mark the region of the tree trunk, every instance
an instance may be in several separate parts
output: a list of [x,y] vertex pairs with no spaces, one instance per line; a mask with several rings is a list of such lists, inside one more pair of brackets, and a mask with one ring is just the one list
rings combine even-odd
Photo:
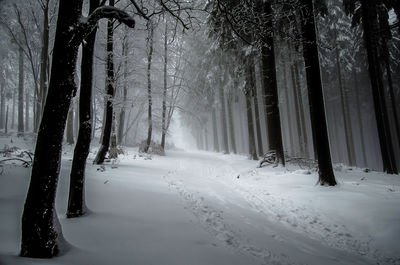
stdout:
[[283,69],[282,69],[284,77],[283,80],[283,87],[285,95],[286,110],[287,114],[288,130],[290,144],[290,148],[287,148],[287,152],[289,153],[289,149],[291,152],[291,156],[295,155],[294,140],[293,134],[294,134],[293,130],[291,112],[290,113],[291,106],[290,102],[288,85],[287,80],[288,79],[287,74],[286,58],[283,58]]
[[164,150],[165,148],[166,127],[166,115],[167,109],[166,105],[167,95],[167,76],[168,56],[168,52],[167,47],[168,47],[167,43],[168,31],[167,23],[165,23],[165,27],[164,48],[164,84],[163,91],[162,112],[162,129],[161,146]]
[[[107,23],[107,42],[106,49],[107,59],[106,70],[107,74],[106,83],[106,99],[105,120],[104,124],[103,135],[101,145],[95,158],[94,163],[98,165],[103,163],[108,152],[110,147],[110,142],[112,130],[113,120],[113,112],[114,88],[115,80],[114,73],[113,50],[113,42],[114,24],[110,18]],[[109,0],[109,5],[114,7],[114,0]]]
[[4,80],[2,74],[0,74],[0,97],[1,95],[0,104],[0,129],[4,129],[5,125],[6,100],[6,96]]
[[383,50],[384,56],[384,63],[386,70],[387,80],[391,106],[393,115],[394,125],[396,131],[397,141],[398,146],[400,149],[400,129],[398,113],[398,107],[397,102],[394,91],[392,77],[392,71],[390,65],[390,55],[389,50],[387,46],[387,40],[383,38],[381,40],[381,45]]
[[151,21],[148,21],[147,25],[148,35],[147,41],[148,51],[147,58],[148,62],[147,67],[147,80],[148,112],[148,132],[147,136],[146,145],[144,149],[144,152],[148,152],[151,143],[152,135],[152,93],[151,72],[151,68],[153,49],[153,41],[154,27]]
[[[294,63],[296,62],[292,62],[291,54],[291,50],[290,49],[289,51],[289,60],[292,64],[290,68],[291,74],[292,84],[294,99],[294,103],[296,119],[296,123],[297,127],[299,144],[300,150],[300,155],[308,157],[308,153],[306,156],[304,138],[305,131],[303,130],[306,126],[303,126],[304,120],[303,108],[301,110],[299,102],[302,101],[301,97],[302,97],[301,93],[298,93],[298,83],[297,83],[295,70]],[[290,44],[289,46],[288,44],[289,50],[290,48]]]
[[335,178],[332,167],[331,158],[324,103],[320,70],[318,51],[316,39],[316,30],[315,26],[313,4],[312,0],[301,0],[300,3],[304,6],[303,10],[303,14],[301,18],[303,51],[306,73],[309,98],[309,103],[311,120],[311,124],[314,142],[314,149],[318,158],[319,176],[319,183],[322,185],[326,185],[333,186],[337,184]]
[[125,124],[125,118],[127,99],[128,88],[127,84],[128,80],[128,48],[129,50],[128,43],[128,35],[126,30],[125,32],[122,45],[122,53],[124,62],[123,83],[123,101],[122,106],[119,117],[118,135],[117,140],[118,145],[122,145],[124,136]]
[[245,93],[246,103],[247,123],[248,127],[249,145],[249,152],[250,158],[254,160],[258,160],[256,149],[255,137],[254,132],[253,112],[252,110],[251,99],[254,95],[255,84],[253,76],[254,74],[254,69],[253,60],[249,60],[247,61],[246,70],[246,84]]
[[367,167],[367,162],[364,137],[364,130],[362,113],[361,109],[362,103],[360,97],[360,93],[357,76],[356,70],[354,67],[353,69],[354,87],[356,96],[357,106],[357,114],[359,122],[359,130],[360,144],[362,149],[363,165],[363,166]]
[[74,73],[78,47],[72,47],[65,44],[71,40],[73,32],[69,29],[80,19],[82,1],[60,0],[56,34],[54,44],[51,78],[48,94],[48,100],[44,110],[38,134],[30,183],[24,207],[22,219],[21,256],[27,257],[48,258],[55,256],[59,251],[62,238],[61,227],[57,226],[58,220],[55,208],[55,198],[60,167],[62,139],[71,98],[76,87],[74,83]]
[[30,103],[30,96],[29,91],[26,91],[25,100],[25,130],[26,132],[29,131],[29,127],[30,117],[29,113]]
[[[75,28],[81,20],[82,0],[60,0],[53,53],[49,87],[46,103],[38,132],[30,182],[22,216],[21,251],[20,256],[38,258],[49,258],[57,255],[62,247],[63,239],[55,208],[55,199],[60,168],[63,135],[71,99],[76,90],[76,86],[74,82],[74,73],[76,69],[76,62],[79,45],[82,41],[85,34]],[[126,12],[120,11],[118,12],[104,12],[92,18],[91,22],[95,24],[99,18],[114,16],[118,17],[133,28],[135,22]],[[85,32],[92,30],[95,25],[89,24],[82,25]]]
[[66,140],[69,145],[73,145],[74,143],[74,135],[73,131],[74,123],[74,108],[73,104],[70,104],[70,106],[67,119],[66,137]]
[[[93,61],[94,50],[97,28],[96,28],[85,38],[86,44],[82,46],[81,73],[81,78],[79,104],[79,128],[77,140],[75,147],[70,176],[70,182],[67,214],[67,218],[79,217],[85,214],[87,209],[85,201],[85,191],[84,187],[85,179],[85,172],[86,162],[90,148],[92,126],[91,122],[92,118],[91,108],[92,102]],[[99,5],[99,0],[91,0],[89,13],[92,13]]]
[[48,16],[49,6],[49,0],[46,0],[43,10],[43,22],[42,45],[41,51],[40,70],[40,95],[41,97],[40,102],[41,110],[37,109],[35,117],[35,123],[34,121],[35,126],[34,131],[36,132],[40,122],[40,118],[43,112],[47,94],[47,82],[48,82],[47,78],[48,64],[49,34],[49,20]]
[[12,101],[12,105],[11,122],[11,129],[14,129],[15,127],[15,118],[16,114],[15,116],[16,108],[17,88],[14,88],[13,91]]
[[231,143],[231,148],[234,154],[237,154],[236,141],[234,123],[233,117],[232,100],[232,95],[229,95],[227,101],[228,114],[229,128]]
[[8,116],[9,110],[8,105],[6,109],[5,122],[4,129],[6,135],[8,132]]
[[397,174],[398,172],[395,159],[390,129],[388,116],[384,94],[384,90],[381,71],[378,56],[378,50],[377,37],[374,32],[378,32],[377,11],[375,2],[368,0],[361,0],[362,19],[364,31],[364,39],[367,52],[369,72],[374,104],[375,114],[377,126],[384,171],[390,174]]
[[212,122],[213,132],[214,150],[216,152],[220,152],[219,142],[218,135],[218,128],[217,123],[216,112],[215,107],[213,107],[212,112],[212,118],[213,124]]
[[334,37],[335,52],[336,60],[336,64],[338,80],[339,89],[341,100],[340,99],[341,105],[344,124],[344,128],[346,144],[346,148],[348,157],[349,165],[352,166],[356,166],[356,161],[354,148],[352,130],[350,113],[349,112],[348,95],[347,95],[343,84],[342,77],[340,62],[339,48],[337,44],[337,33],[336,26],[335,24]]
[[[267,122],[269,149],[276,151],[276,162],[285,165],[284,150],[283,151],[282,135],[278,102],[277,82],[276,75],[275,61],[274,40],[272,35],[265,36],[264,44],[262,48],[262,70],[264,82],[264,105]],[[272,15],[272,10],[270,2],[265,1],[263,5],[264,13],[267,15]],[[274,28],[270,19],[266,26],[270,29]]]
[[254,84],[254,88],[253,90],[254,94],[253,101],[254,101],[255,117],[256,128],[257,142],[258,153],[261,157],[264,154],[263,149],[262,137],[261,133],[260,116],[259,110],[258,99],[257,87],[255,83],[255,75],[254,66],[255,68],[254,62],[255,61],[251,60],[252,68],[252,79],[253,79],[252,83]]
[[22,47],[20,47],[19,50],[19,72],[18,93],[18,134],[19,136],[23,134],[24,132],[24,56]]
[[224,154],[228,154],[229,152],[228,137],[226,116],[225,101],[224,88],[224,84],[227,79],[228,75],[228,70],[224,70],[220,66],[221,71],[223,71],[224,75],[223,82],[220,80],[218,83],[219,98],[221,110],[220,116],[221,114],[222,132],[222,146],[221,150]]

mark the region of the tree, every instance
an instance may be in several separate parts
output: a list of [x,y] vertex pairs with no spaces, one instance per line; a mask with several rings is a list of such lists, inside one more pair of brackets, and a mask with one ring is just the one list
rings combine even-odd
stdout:
[[67,116],[72,97],[76,90],[74,78],[78,48],[83,39],[96,27],[97,21],[102,18],[115,18],[133,28],[135,24],[135,20],[125,12],[113,7],[103,6],[91,13],[85,20],[81,17],[83,0],[60,0],[54,45],[51,72],[47,98],[38,133],[30,183],[25,203],[22,217],[21,256],[41,258],[49,258],[58,254],[62,246],[63,237],[54,206],[57,185],[60,168],[61,149],[64,129]]
[[353,15],[353,25],[357,25],[362,17],[362,22],[364,37],[364,41],[367,52],[368,64],[371,85],[374,104],[375,115],[377,126],[382,160],[383,162],[383,170],[390,174],[397,174],[398,172],[393,147],[388,115],[387,110],[381,68],[379,58],[378,46],[379,38],[379,31],[388,29],[380,29],[378,22],[378,5],[383,2],[376,0],[372,1],[366,0],[360,0],[361,8],[356,9],[356,0],[346,0],[344,3],[346,12]]
[[[105,98],[106,102],[105,107],[105,117],[103,130],[103,134],[100,147],[94,160],[94,163],[99,165],[103,163],[108,152],[110,148],[110,143],[112,131],[114,113],[113,106],[115,90],[114,61],[113,57],[114,55],[113,47],[114,23],[110,18],[107,23],[107,33],[106,56],[107,57],[106,70],[107,74],[105,87],[106,89],[106,94]],[[114,0],[109,0],[109,5],[114,7]]]
[[302,33],[303,55],[305,63],[306,74],[309,102],[314,148],[318,162],[319,184],[333,186],[337,184],[333,173],[328,135],[323,95],[319,61],[318,49],[316,39],[316,32],[314,16],[314,9],[312,0],[301,0],[300,3],[302,7],[301,25]]
[[19,57],[19,72],[18,91],[18,135],[22,135],[24,132],[24,56],[22,47],[19,47],[19,53],[18,51]]
[[[276,162],[285,165],[285,161],[283,148],[282,135],[278,102],[278,92],[276,74],[276,70],[275,55],[273,33],[272,35],[273,27],[273,23],[272,19],[268,19],[265,23],[265,25],[270,32],[263,38],[263,45],[261,49],[262,68],[262,72],[264,88],[263,92],[264,94],[264,105],[267,122],[269,149],[276,151]],[[272,17],[272,12],[271,3],[268,1],[264,1],[262,8],[264,15],[268,17]]]
[[164,40],[164,65],[163,72],[164,78],[163,83],[163,89],[162,110],[162,128],[161,145],[162,149],[165,149],[166,127],[167,123],[166,119],[167,109],[166,103],[167,97],[167,76],[168,56],[168,40],[167,42],[168,36],[168,25],[169,24],[165,23]]
[[148,152],[151,143],[152,135],[153,124],[152,117],[152,93],[151,72],[151,68],[153,52],[153,47],[154,27],[153,23],[150,19],[147,23],[147,29],[148,33],[147,40],[147,86],[148,108],[148,119],[147,117],[148,125],[148,130],[147,135],[146,144],[143,151]]
[[[85,194],[84,186],[85,180],[85,170],[86,162],[89,152],[91,139],[92,125],[91,121],[92,117],[91,107],[92,103],[93,64],[94,47],[95,43],[97,28],[94,28],[90,34],[86,37],[85,42],[82,48],[81,75],[80,93],[79,102],[79,130],[77,140],[75,147],[70,176],[70,182],[68,203],[67,218],[78,217],[84,215],[86,211]],[[91,0],[90,3],[89,13],[93,13],[98,8],[100,3],[99,0]]]

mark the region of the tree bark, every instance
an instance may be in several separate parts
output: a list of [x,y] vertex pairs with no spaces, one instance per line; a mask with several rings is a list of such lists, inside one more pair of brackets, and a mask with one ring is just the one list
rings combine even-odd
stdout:
[[168,51],[167,47],[168,47],[167,43],[168,31],[167,23],[165,23],[165,27],[164,46],[164,67],[163,71],[164,77],[163,98],[162,105],[162,127],[161,146],[164,150],[165,148],[166,127],[166,115],[167,109],[166,105],[167,95],[167,76],[168,56]]
[[258,160],[256,149],[255,136],[254,131],[253,112],[252,110],[251,99],[254,95],[255,84],[254,79],[254,69],[253,60],[249,60],[247,61],[246,70],[246,86],[245,91],[246,105],[247,123],[248,127],[249,145],[249,154],[251,159],[254,160]]
[[228,114],[229,128],[231,143],[231,148],[234,154],[237,154],[236,140],[235,133],[234,122],[233,117],[232,100],[233,100],[232,95],[229,95],[227,101]]
[[[108,152],[110,148],[110,144],[113,122],[113,104],[115,89],[114,91],[115,79],[114,73],[113,50],[113,39],[114,27],[113,23],[110,18],[107,23],[107,42],[106,49],[107,59],[106,70],[107,74],[106,83],[106,102],[105,119],[103,131],[103,135],[101,145],[95,158],[94,163],[98,165],[103,163]],[[114,7],[114,0],[109,0],[109,5]]]
[[148,33],[147,44],[148,48],[147,61],[148,61],[147,68],[147,85],[148,107],[148,132],[147,134],[146,145],[144,149],[144,152],[148,152],[148,151],[150,147],[152,136],[152,88],[151,77],[151,69],[153,50],[153,41],[154,27],[151,21],[148,21],[147,26]]
[[398,113],[398,106],[394,91],[393,84],[392,76],[392,72],[390,64],[390,53],[387,45],[387,41],[384,37],[381,40],[381,45],[383,50],[384,58],[384,62],[386,73],[388,86],[388,90],[390,98],[390,100],[393,116],[394,126],[396,131],[397,141],[398,146],[400,149],[400,129]]
[[73,104],[70,104],[70,106],[67,118],[66,138],[66,140],[69,145],[73,145],[74,143],[74,135],[73,131],[74,123],[74,108]]
[[19,71],[18,92],[18,135],[21,136],[24,132],[24,55],[22,47],[19,47]]
[[212,109],[212,121],[213,133],[214,151],[216,152],[220,152],[219,142],[218,135],[218,128],[217,124],[216,111],[214,106]]
[[[272,35],[267,35],[264,40],[265,44],[262,48],[262,70],[264,82],[264,105],[267,122],[269,149],[276,151],[276,162],[285,165],[284,150],[283,151],[282,134],[278,101],[277,83],[276,74],[276,69],[274,45],[274,40]],[[272,10],[270,2],[265,1],[263,5],[264,13],[267,15],[272,15]],[[267,24],[267,28],[271,29],[273,28],[272,19]]]
[[127,87],[128,77],[128,52],[129,48],[127,31],[125,31],[125,32],[122,45],[122,53],[124,62],[123,83],[123,101],[122,106],[119,117],[118,135],[117,139],[117,143],[122,146],[124,136],[125,124],[126,107],[127,101],[128,85]]
[[[101,18],[112,15],[126,23],[131,27],[134,27],[134,20],[126,13],[122,11],[105,14],[101,14],[101,9],[97,9],[100,15],[89,18],[90,23],[80,24],[83,0],[60,0],[58,17],[55,36],[50,80],[47,99],[40,125],[38,132],[31,177],[22,217],[21,250],[21,257],[48,258],[55,256],[62,249],[63,237],[55,209],[55,199],[60,168],[62,144],[63,136],[68,112],[72,96],[76,91],[76,86],[74,82],[74,75],[79,44],[81,43],[87,32],[92,30],[96,26],[96,22]],[[74,27],[82,25],[83,32]]]
[[28,132],[29,130],[30,114],[29,116],[30,100],[30,95],[29,91],[26,91],[25,98],[25,131]]
[[300,3],[303,7],[301,20],[302,32],[303,54],[305,64],[307,83],[309,98],[309,103],[311,120],[311,124],[314,142],[314,149],[318,158],[319,176],[318,184],[333,186],[337,184],[335,178],[332,167],[330,148],[327,128],[325,111],[321,77],[317,44],[316,39],[316,33],[313,4],[312,0],[301,0]]
[[225,100],[224,84],[227,79],[228,74],[228,70],[223,70],[220,66],[221,71],[225,72],[224,73],[223,80],[219,80],[218,84],[219,97],[220,105],[221,109],[220,109],[222,128],[222,146],[221,151],[226,154],[230,153],[229,152],[228,138],[227,125],[226,117]]
[[364,35],[364,39],[366,47],[368,60],[368,65],[374,104],[375,114],[376,119],[383,166],[383,170],[389,174],[397,174],[398,172],[395,159],[390,129],[388,116],[384,94],[384,90],[382,78],[382,74],[378,57],[378,50],[377,37],[373,32],[378,32],[377,9],[374,1],[366,0],[361,0],[361,6]]
[[47,78],[48,64],[49,34],[49,20],[48,16],[49,8],[49,0],[44,3],[43,10],[43,22],[42,45],[41,51],[40,70],[40,97],[41,95],[40,103],[41,109],[38,108],[35,116],[34,129],[36,133],[39,124],[41,116],[43,112],[47,94],[47,82],[48,82]]
[[[67,212],[66,214],[67,218],[72,218],[81,216],[85,214],[87,210],[85,199],[85,191],[84,187],[85,179],[85,173],[86,161],[89,153],[90,147],[92,127],[92,114],[91,110],[92,100],[93,63],[94,48],[97,29],[96,27],[85,40],[86,44],[82,46],[81,77],[79,104],[79,128],[77,140],[75,147],[70,176],[70,182],[68,204]],[[89,13],[92,13],[99,5],[99,0],[91,0],[90,3]]]
[[261,133],[260,116],[259,110],[258,99],[257,87],[255,83],[255,73],[254,66],[255,68],[254,61],[255,60],[251,60],[252,68],[252,77],[254,85],[254,90],[253,88],[254,93],[253,102],[254,100],[255,119],[256,128],[257,142],[258,153],[261,157],[264,153],[263,150],[262,137]]

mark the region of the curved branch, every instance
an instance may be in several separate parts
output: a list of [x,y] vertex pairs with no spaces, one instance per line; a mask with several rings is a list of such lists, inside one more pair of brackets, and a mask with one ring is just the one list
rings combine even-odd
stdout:
[[82,17],[81,21],[77,27],[75,28],[73,36],[70,42],[70,45],[77,46],[88,36],[97,25],[97,23],[101,18],[115,19],[122,23],[131,28],[135,28],[135,21],[133,17],[126,12],[118,8],[111,6],[101,6],[96,9],[87,17]]

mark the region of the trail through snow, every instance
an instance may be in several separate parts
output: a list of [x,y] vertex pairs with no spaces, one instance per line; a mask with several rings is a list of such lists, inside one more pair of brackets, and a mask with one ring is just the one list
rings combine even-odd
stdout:
[[289,170],[282,168],[256,168],[257,162],[248,160],[242,156],[197,152],[170,151],[165,157],[144,157],[131,150],[115,163],[101,167],[88,164],[86,185],[88,206],[92,213],[77,219],[65,219],[65,215],[71,163],[68,151],[64,156],[57,197],[57,209],[65,238],[72,244],[72,248],[66,255],[50,260],[32,260],[18,257],[20,231],[19,224],[24,198],[29,181],[29,170],[6,164],[0,177],[1,182],[10,184],[0,186],[0,215],[2,222],[0,229],[0,264],[137,264],[206,265],[309,264],[399,264],[400,214],[397,205],[400,198],[400,183],[398,176],[390,177],[380,173],[367,174],[355,170],[336,173],[341,184],[336,188],[315,186],[316,173],[306,174],[300,170]]

